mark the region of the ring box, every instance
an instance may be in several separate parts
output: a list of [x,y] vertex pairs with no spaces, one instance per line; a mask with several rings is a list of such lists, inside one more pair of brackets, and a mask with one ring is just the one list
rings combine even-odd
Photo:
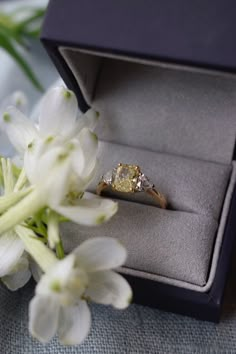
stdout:
[[108,191],[108,195],[119,200],[119,212],[108,223],[95,228],[87,228],[70,223],[62,228],[66,250],[70,251],[79,241],[96,236],[110,236],[119,238],[127,247],[129,256],[126,265],[119,270],[129,280],[134,292],[134,302],[215,322],[219,321],[227,275],[229,270],[236,230],[236,161],[235,147],[236,125],[236,49],[235,45],[236,23],[233,16],[235,4],[228,0],[228,7],[220,0],[214,1],[214,8],[207,2],[194,3],[184,0],[175,3],[170,0],[149,0],[148,4],[142,0],[111,2],[107,0],[94,1],[90,0],[51,0],[44,23],[41,39],[48,53],[68,87],[76,93],[81,111],[85,111],[91,106],[100,112],[100,120],[97,130],[100,141],[100,169],[90,191],[94,191],[101,174],[114,167],[119,163],[137,164],[169,201],[168,210],[161,210],[149,197],[142,193],[125,195]]

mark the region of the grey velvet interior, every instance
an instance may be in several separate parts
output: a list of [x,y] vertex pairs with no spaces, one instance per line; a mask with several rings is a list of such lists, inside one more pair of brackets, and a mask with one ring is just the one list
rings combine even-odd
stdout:
[[[231,166],[197,160],[159,153],[127,146],[105,142],[101,142],[99,148],[99,166],[97,175],[90,186],[90,191],[95,191],[99,178],[104,172],[109,170],[114,167],[120,162],[142,166],[142,170],[162,193],[167,197],[169,204],[168,209],[202,214],[218,220],[230,175],[231,170]],[[108,190],[105,194],[132,201],[156,206],[155,200],[145,193],[132,194],[120,193],[116,193]]]
[[[102,236],[100,235],[116,237],[121,240],[126,245],[129,256],[126,265],[119,270],[123,273],[131,274],[137,277],[141,277],[201,292],[208,291],[212,284],[214,278],[228,214],[232,195],[236,181],[236,163],[233,163],[233,170],[225,198],[219,225],[210,218],[196,213],[191,213],[169,210],[164,210],[154,207],[126,201],[119,201],[119,210],[115,217],[109,222],[98,227],[92,228],[82,227],[72,223],[67,223],[62,226],[61,230],[63,241],[66,251],[70,251],[84,240],[91,237]],[[216,234],[214,228],[218,229]],[[188,282],[192,279],[193,283]]]
[[74,74],[88,103],[101,112],[102,117],[98,131],[100,139],[167,153],[193,157],[200,159],[225,163],[231,163],[235,141],[236,127],[236,77],[165,68],[153,65],[146,65],[126,61],[100,57],[62,48],[61,53]]
[[[126,245],[129,253],[128,260],[123,270],[131,274],[135,271],[140,271],[144,277],[152,275],[175,282],[180,280],[185,288],[191,285],[204,288],[207,283],[213,259],[217,258],[226,217],[225,213],[222,221],[220,218],[226,194],[228,202],[231,197],[231,190],[227,192],[227,186],[236,183],[231,177],[231,165],[236,133],[236,80],[231,77],[226,77],[150,66],[107,58],[96,60],[96,56],[80,53],[73,50],[61,48],[61,53],[75,76],[88,103],[101,112],[100,124],[98,130],[99,137],[106,141],[100,144],[100,170],[90,190],[94,191],[100,175],[120,162],[140,165],[143,171],[169,200],[169,210],[160,210],[152,199],[144,194],[117,194],[107,191],[107,195],[120,199],[120,207],[117,215],[108,223],[98,228],[82,228],[73,224],[65,225],[63,229],[65,246],[68,250],[78,242],[78,231],[80,240],[90,237],[103,235],[117,237]],[[71,243],[66,236],[69,231]],[[216,243],[218,251],[213,252]],[[221,226],[218,231],[219,222]]]
[[230,163],[232,159],[232,154],[235,141],[236,123],[236,80],[209,75],[161,68],[107,59],[104,60],[93,101],[93,105],[106,119],[102,120],[98,132],[101,139],[140,147],[165,153],[194,157],[200,159],[225,163]]
[[[129,252],[129,256],[126,267],[156,274],[202,286],[206,283],[209,264],[218,224],[218,219],[225,193],[231,169],[230,166],[163,154],[107,142],[102,142],[100,146],[99,162],[100,167],[94,182],[90,187],[90,191],[95,191],[96,185],[103,171],[108,170],[120,161],[137,164],[143,167],[143,171],[152,176],[152,180],[161,191],[168,197],[172,210],[163,210],[157,208],[153,199],[143,193],[134,195],[130,194],[115,194],[114,192],[106,193],[113,197],[124,198],[130,202],[121,200],[118,214],[108,223],[98,228],[79,228],[83,239],[92,235],[97,236],[102,235],[115,237],[121,240],[126,246]],[[70,235],[74,233],[75,241],[77,237],[78,226],[71,226]],[[71,235],[69,245],[65,236],[65,247],[70,249],[71,241]]]
[[[160,209],[153,206],[147,206],[126,201],[120,201],[118,214],[109,222],[100,227],[92,228],[79,227],[74,224],[63,228],[65,249],[71,250],[71,246],[77,243],[92,236],[109,236],[117,238],[126,246],[129,256],[126,264],[126,268],[136,269],[145,272],[161,275],[169,278],[176,279],[203,286],[206,284],[209,262],[211,256],[212,248],[217,228],[217,222],[206,216],[184,212],[165,210]],[[70,238],[66,237],[68,230],[69,226]]]

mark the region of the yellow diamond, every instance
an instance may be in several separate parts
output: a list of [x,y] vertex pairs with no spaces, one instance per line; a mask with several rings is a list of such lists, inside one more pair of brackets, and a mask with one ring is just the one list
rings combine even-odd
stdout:
[[119,164],[113,177],[112,186],[116,191],[128,193],[129,192],[134,192],[136,188],[137,183],[137,179],[140,173],[140,169],[139,166],[133,165],[123,164]]

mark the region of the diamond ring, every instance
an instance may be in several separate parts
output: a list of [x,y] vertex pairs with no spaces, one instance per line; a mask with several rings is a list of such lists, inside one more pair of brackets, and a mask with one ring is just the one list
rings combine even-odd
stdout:
[[140,167],[137,165],[132,165],[119,163],[117,167],[103,175],[97,187],[96,192],[99,196],[103,190],[109,187],[116,191],[126,193],[145,192],[154,198],[160,206],[160,207],[165,209],[167,206],[167,201],[164,195],[160,193],[144,174],[142,173]]

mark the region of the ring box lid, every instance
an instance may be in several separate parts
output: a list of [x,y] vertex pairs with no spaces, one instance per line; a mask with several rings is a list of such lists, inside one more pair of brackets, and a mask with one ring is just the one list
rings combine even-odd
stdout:
[[[236,11],[236,4],[234,0],[196,1],[181,0],[177,1],[167,0],[120,0],[116,2],[107,0],[95,1],[91,0],[71,1],[65,5],[65,0],[52,0],[49,6],[42,37],[46,39],[50,27],[50,36],[59,41],[67,41],[67,45],[71,44],[86,49],[97,49],[139,58],[143,57],[167,62],[228,71],[236,72],[236,47],[235,43],[236,29],[235,15]],[[50,18],[50,26],[47,22],[47,18]],[[76,28],[79,23],[79,32]]]

